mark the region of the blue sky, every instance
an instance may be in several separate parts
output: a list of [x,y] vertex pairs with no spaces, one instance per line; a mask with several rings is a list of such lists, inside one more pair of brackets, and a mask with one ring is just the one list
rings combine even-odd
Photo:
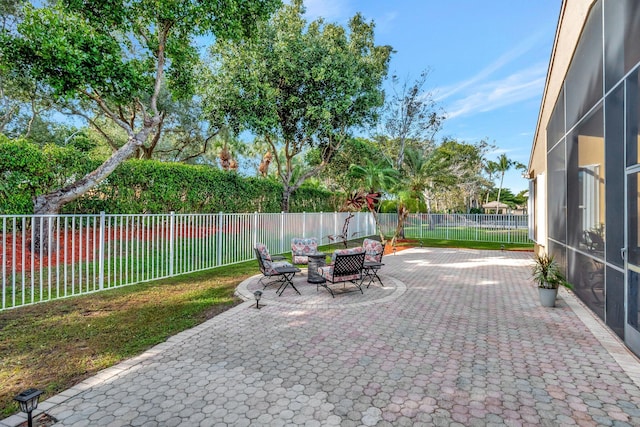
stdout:
[[[357,12],[376,23],[376,43],[393,47],[396,52],[392,56],[389,72],[402,80],[412,81],[426,68],[430,73],[424,88],[430,91],[448,116],[438,137],[450,136],[460,141],[475,142],[484,139],[499,147],[487,157],[494,160],[502,153],[515,160],[527,165],[537,120],[550,55],[560,8],[561,0],[322,0],[304,0],[309,20],[322,16],[326,21],[344,24]],[[527,188],[527,181],[521,178],[521,172],[512,170],[505,177],[504,186],[516,193]]]

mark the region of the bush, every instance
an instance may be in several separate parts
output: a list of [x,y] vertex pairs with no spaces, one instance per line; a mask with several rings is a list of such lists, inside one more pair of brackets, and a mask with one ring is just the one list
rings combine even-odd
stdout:
[[[143,213],[166,213],[172,211],[180,213],[254,212],[277,212],[281,211],[282,185],[267,179],[252,177],[243,177],[235,173],[200,165],[191,165],[137,159],[123,162],[110,176],[82,197],[64,206],[61,213],[89,214],[103,211],[114,214]],[[0,174],[3,178],[0,184],[0,214],[28,214],[33,212],[33,197],[58,188],[97,168],[101,162],[90,160],[87,154],[74,148],[48,145],[43,149],[25,141],[12,141],[3,136],[0,140]],[[334,211],[338,207],[340,197],[326,190],[302,187],[292,194],[290,212]]]

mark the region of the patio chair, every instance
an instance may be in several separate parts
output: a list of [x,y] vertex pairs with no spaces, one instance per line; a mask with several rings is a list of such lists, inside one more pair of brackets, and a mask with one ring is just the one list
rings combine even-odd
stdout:
[[312,238],[291,238],[292,262],[294,265],[298,265],[302,264],[306,265],[310,262],[308,256],[318,254],[318,243],[316,238],[312,237]]
[[271,261],[282,261],[286,259],[286,257],[282,255],[271,255],[267,247],[264,243],[256,243],[255,248],[257,248],[260,252],[264,260],[265,259]]
[[383,288],[384,285],[378,274],[379,269],[384,265],[381,261],[384,254],[385,244],[373,239],[367,238],[363,240],[363,246],[365,253],[364,271],[363,272],[365,279],[369,279],[367,285],[367,289],[370,285],[370,284],[377,280]]
[[362,287],[365,252],[361,246],[356,248],[339,250],[335,251],[332,257],[333,261],[330,265],[318,268],[318,273],[325,279],[325,283],[318,283],[316,287],[322,286],[328,290],[334,298],[335,296],[333,290],[328,286],[327,282],[332,284],[343,283],[345,287],[347,282],[353,283],[363,293]]
[[[270,285],[278,283],[279,286],[276,292],[280,297],[289,284],[299,295],[300,293],[292,282],[294,275],[302,270],[285,261],[274,262],[270,259],[265,258],[261,249],[261,247],[256,246],[254,250],[259,266],[260,270],[263,275],[257,283],[263,285],[263,289]],[[275,279],[265,283],[264,278],[275,278]]]

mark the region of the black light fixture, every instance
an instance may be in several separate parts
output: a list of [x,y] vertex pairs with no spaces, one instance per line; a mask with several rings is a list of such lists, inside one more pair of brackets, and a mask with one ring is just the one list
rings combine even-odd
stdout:
[[32,416],[32,411],[36,409],[38,404],[39,397],[44,391],[32,388],[22,392],[13,399],[19,403],[22,412],[27,413],[28,419],[28,427],[33,427]]
[[421,239],[419,245],[422,249],[423,245],[423,241]]
[[254,296],[256,300],[256,308],[258,309],[260,308],[259,303],[260,300],[262,295],[262,291],[258,290],[257,289],[254,293]]
[[396,246],[394,245],[392,249],[393,249],[393,254],[396,255]]

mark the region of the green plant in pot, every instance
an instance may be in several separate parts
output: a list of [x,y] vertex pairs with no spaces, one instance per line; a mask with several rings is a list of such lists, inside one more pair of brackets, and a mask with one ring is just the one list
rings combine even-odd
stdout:
[[534,255],[534,264],[532,268],[532,279],[538,286],[541,305],[547,307],[551,307],[555,306],[555,302],[559,286],[572,287],[566,280],[559,265],[552,255],[545,253]]

